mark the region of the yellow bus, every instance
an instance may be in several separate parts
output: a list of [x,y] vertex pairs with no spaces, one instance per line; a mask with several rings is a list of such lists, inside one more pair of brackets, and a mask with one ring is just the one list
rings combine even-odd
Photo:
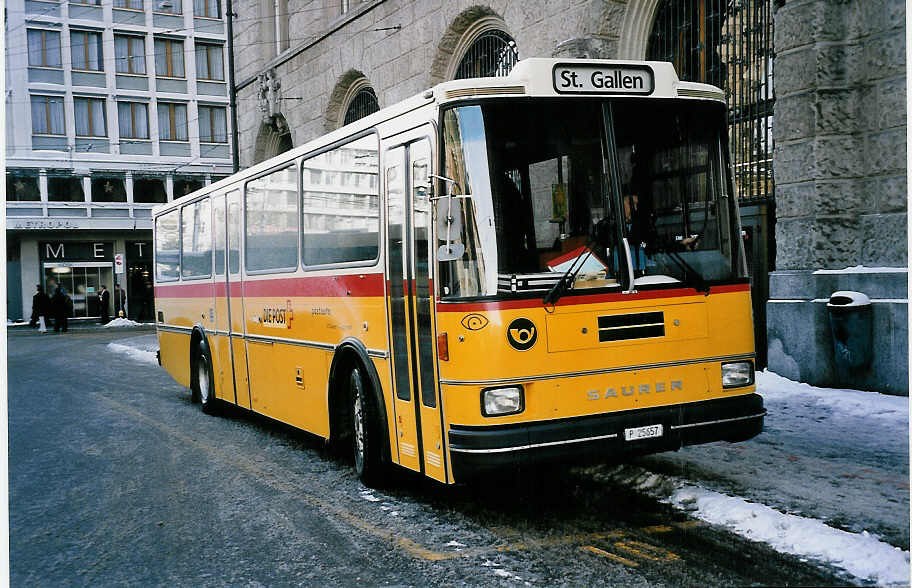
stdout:
[[461,482],[495,469],[557,461],[613,460],[623,456],[680,449],[681,445],[750,439],[762,430],[765,409],[755,390],[753,332],[749,283],[726,137],[726,108],[722,92],[711,86],[680,81],[668,63],[527,58],[506,77],[449,81],[154,210],[156,324],[162,365],[209,413],[228,402],[352,448],[356,472],[366,484],[376,483],[393,464],[445,483]]

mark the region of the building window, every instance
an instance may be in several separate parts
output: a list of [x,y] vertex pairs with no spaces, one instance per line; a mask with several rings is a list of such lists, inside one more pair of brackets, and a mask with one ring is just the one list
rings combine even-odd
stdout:
[[482,77],[503,77],[508,75],[518,60],[518,51],[515,41],[505,32],[498,30],[490,30],[481,34],[471,45],[462,58],[456,72],[455,79],[462,79]]
[[14,173],[7,173],[6,182],[6,201],[40,201],[39,177],[37,172],[23,170],[19,170]]
[[54,135],[65,135],[65,122],[64,115],[63,98],[59,96],[36,96],[32,95],[31,100],[32,130],[33,134]]
[[164,203],[168,200],[163,179],[152,177],[135,177],[133,184],[133,199],[134,203]]
[[183,41],[167,39],[156,39],[154,43],[155,51],[155,65],[157,77],[168,77],[183,78],[185,75],[183,49]]
[[118,105],[118,116],[120,135],[121,138],[135,139],[149,139],[148,116],[148,105],[144,103],[130,102],[120,102]]
[[189,176],[176,176],[174,179],[174,200],[185,196],[202,188],[203,184],[202,180]]
[[97,5],[101,5],[101,0],[70,0],[71,5],[72,4],[78,4]]
[[208,106],[199,106],[199,119],[200,141],[204,143],[227,143],[226,109],[224,107]]
[[775,101],[773,81],[773,28],[772,3],[766,0],[753,0],[746,2],[724,2],[720,0],[666,0],[659,3],[647,48],[646,59],[672,62],[681,80],[713,84],[725,92],[729,113],[729,140],[735,173],[735,185],[740,199],[772,199],[774,192],[772,157],[773,152],[772,135],[773,106]]
[[83,98],[76,97],[74,100],[74,108],[76,123],[76,135],[82,137],[107,137],[106,127],[105,99]]
[[122,177],[112,176],[110,177],[93,177],[91,183],[91,200],[94,202],[127,202],[124,181]]
[[348,124],[378,111],[379,107],[378,101],[374,89],[367,87],[360,90],[351,101],[346,111],[343,124]]
[[82,178],[70,176],[57,176],[49,175],[47,183],[48,185],[48,200],[52,202],[85,202],[83,189]]
[[224,81],[223,50],[223,45],[196,43],[196,59],[197,79],[206,80]]
[[143,0],[114,0],[113,4],[114,8],[128,9],[133,10],[143,10]]
[[159,138],[164,141],[188,141],[187,108],[185,104],[170,103],[158,103],[158,116]]
[[220,0],[194,0],[194,15],[198,17],[221,19],[220,10]]
[[56,68],[61,68],[61,52],[60,33],[56,31],[29,29],[27,32],[28,56],[28,66]]
[[71,46],[72,66],[74,70],[97,71],[103,71],[103,53],[102,36],[99,32],[83,31],[71,31]]
[[118,73],[139,74],[146,74],[144,41],[143,37],[135,36],[115,35],[115,58],[116,70]]
[[154,7],[155,5],[154,11],[157,12],[175,14],[182,14],[182,4],[181,0],[155,0]]

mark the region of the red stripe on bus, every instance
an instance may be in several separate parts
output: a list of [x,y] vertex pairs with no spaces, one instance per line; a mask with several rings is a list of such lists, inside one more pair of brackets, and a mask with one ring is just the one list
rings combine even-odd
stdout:
[[[601,294],[577,296],[566,296],[557,302],[556,306],[573,306],[598,303],[639,301],[653,299],[674,298],[701,295],[695,289],[687,288],[647,291],[629,295],[619,294]],[[444,303],[438,302],[436,308],[438,312],[470,312],[523,309],[544,307],[541,298],[495,301],[488,302]],[[750,290],[750,284],[732,284],[711,287],[710,294],[718,294],[734,292],[744,292]]]
[[[384,283],[382,274],[357,274],[353,275],[295,277],[244,281],[243,286],[245,297],[367,297],[384,295]],[[212,297],[216,291],[224,297],[224,286],[220,284],[221,288],[215,290],[212,281],[204,283],[187,283],[168,285],[159,285],[155,287],[155,297],[183,298]],[[240,296],[241,286],[240,282],[231,282],[231,296]]]

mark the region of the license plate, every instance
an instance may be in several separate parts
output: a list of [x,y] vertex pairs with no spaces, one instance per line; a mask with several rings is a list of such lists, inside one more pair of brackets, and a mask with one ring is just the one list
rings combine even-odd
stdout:
[[663,433],[663,425],[659,424],[652,425],[625,429],[624,434],[626,441],[633,441],[642,439],[662,437]]

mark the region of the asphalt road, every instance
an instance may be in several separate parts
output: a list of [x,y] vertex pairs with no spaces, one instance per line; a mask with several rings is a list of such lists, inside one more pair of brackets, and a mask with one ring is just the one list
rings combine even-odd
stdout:
[[150,331],[73,330],[60,336],[13,329],[8,335],[10,523],[10,573],[12,586],[103,585],[506,585],[726,586],[737,585],[845,585],[846,579],[699,522],[649,498],[586,476],[583,471],[520,472],[473,487],[445,487],[406,475],[395,476],[387,489],[370,491],[359,484],[346,458],[326,449],[320,440],[236,408],[216,417],[206,416],[162,369],[105,350],[108,343]]

